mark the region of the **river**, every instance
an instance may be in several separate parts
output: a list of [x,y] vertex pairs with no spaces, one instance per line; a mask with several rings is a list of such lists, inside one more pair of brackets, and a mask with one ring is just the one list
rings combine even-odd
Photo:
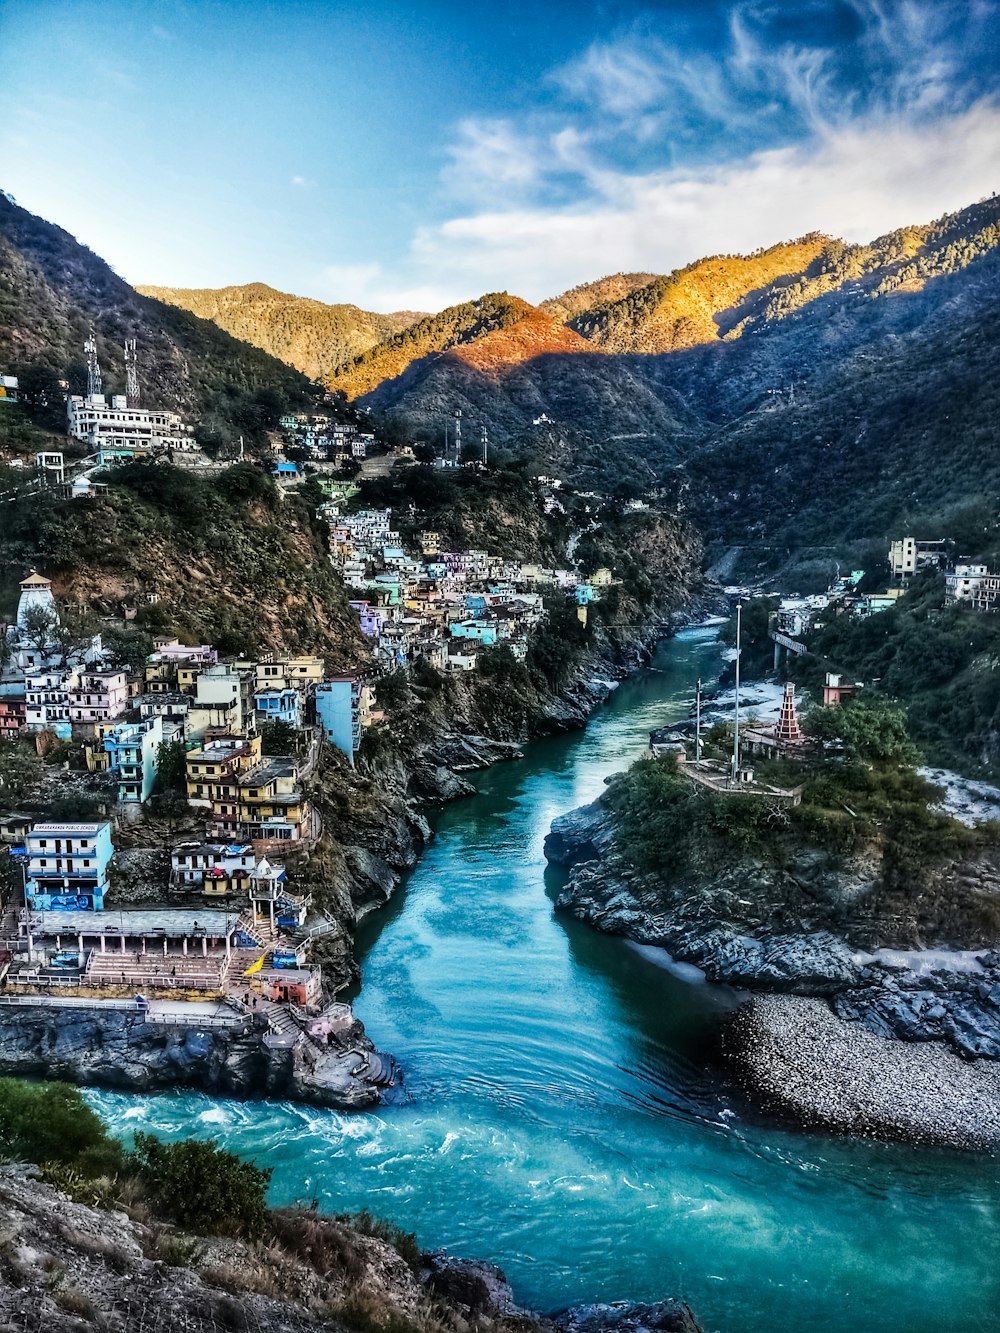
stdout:
[[317,1201],[325,1212],[369,1208],[416,1232],[422,1244],[499,1262],[522,1302],[544,1310],[593,1299],[680,1297],[690,1302],[707,1328],[732,1333],[865,1333],[869,1330],[933,1333],[998,1329],[1000,1176],[996,1159],[797,1134],[757,1123],[708,1059],[712,1033],[732,1001],[725,991],[674,976],[655,961],[656,953],[596,933],[552,910],[560,874],[545,867],[541,846],[552,817],[599,795],[605,777],[644,751],[651,727],[685,716],[693,681],[718,674],[719,654],[713,631],[700,627],[662,645],[650,670],[623,684],[583,733],[536,743],[522,760],[479,775],[480,795],[445,808],[436,819],[436,838],[392,906],[366,925],[358,942],[364,983],[355,1007],[376,1043],[395,1054],[407,1072],[408,1103],[350,1116],[283,1103],[235,1103],[189,1094],[142,1097],[93,1092],[91,1100],[116,1131],[151,1130],[167,1137],[207,1135],[274,1168],[272,1201]]

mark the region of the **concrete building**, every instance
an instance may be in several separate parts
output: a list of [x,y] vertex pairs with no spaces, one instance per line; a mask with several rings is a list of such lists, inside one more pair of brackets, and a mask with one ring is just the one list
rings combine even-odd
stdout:
[[906,579],[922,568],[939,566],[946,551],[947,543],[945,539],[919,540],[910,535],[890,542],[889,555],[889,565],[894,578]]
[[301,701],[299,693],[294,687],[258,690],[254,696],[254,707],[257,724],[279,721],[297,729],[301,724]]
[[346,755],[353,766],[354,757],[360,746],[364,728],[371,723],[372,694],[371,687],[354,676],[345,675],[322,682],[316,689],[316,713],[326,738]]
[[26,717],[26,695],[5,694],[0,697],[0,739],[12,739],[25,727]]
[[103,737],[102,747],[107,759],[107,771],[116,776],[118,782],[117,801],[122,804],[142,804],[149,798],[155,783],[157,772],[157,750],[163,739],[162,719],[155,715],[138,722],[122,723],[109,729]]
[[32,910],[59,911],[101,911],[108,886],[108,868],[114,852],[110,823],[37,823],[31,829],[26,838],[27,861],[26,901]]
[[49,670],[34,672],[25,676],[26,715],[25,726],[30,731],[53,731],[59,738],[68,740],[72,738],[72,726],[70,714],[70,692],[79,682],[79,671],[75,668],[55,668]]
[[125,395],[106,396],[101,393],[87,396],[70,396],[67,401],[68,423],[67,429],[70,437],[83,443],[93,452],[109,449],[136,449],[152,451],[191,451],[198,447],[190,429],[177,414],[159,409],[147,409],[129,405]]
[[79,724],[94,724],[108,722],[117,718],[128,708],[129,694],[126,673],[116,671],[88,671],[81,674],[76,685],[68,689],[69,717],[71,722]]
[[170,882],[172,887],[179,890],[199,890],[210,898],[248,890],[250,875],[258,862],[251,843],[187,842],[178,845],[172,850]]
[[994,610],[1000,600],[1000,574],[990,572],[986,564],[956,564],[955,571],[945,577],[947,600],[965,602],[978,611]]

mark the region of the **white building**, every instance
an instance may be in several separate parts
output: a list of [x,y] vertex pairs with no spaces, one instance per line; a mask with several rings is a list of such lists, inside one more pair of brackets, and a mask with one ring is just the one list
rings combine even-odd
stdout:
[[28,612],[35,609],[45,611],[51,618],[53,625],[58,623],[59,618],[55,607],[51,581],[39,574],[33,569],[27,578],[20,582],[20,594],[17,611],[16,624],[18,630],[25,631]]
[[967,602],[978,610],[993,610],[1000,601],[1000,574],[990,572],[986,564],[957,564],[953,573],[945,577],[947,600]]
[[70,396],[67,401],[69,436],[86,444],[92,451],[114,448],[134,449],[139,451],[178,450],[194,450],[197,445],[190,430],[177,414],[159,409],[146,409],[129,405],[125,395],[113,395],[110,400],[102,393],[86,396]]

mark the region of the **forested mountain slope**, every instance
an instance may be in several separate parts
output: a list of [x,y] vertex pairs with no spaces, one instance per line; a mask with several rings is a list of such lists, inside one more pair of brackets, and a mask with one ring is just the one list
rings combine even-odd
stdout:
[[301,374],[259,350],[235,339],[211,322],[142,295],[117,276],[106,263],[61,228],[32,215],[0,191],[0,365],[7,374],[40,362],[69,380],[74,391],[82,392],[86,384],[82,345],[93,327],[107,390],[123,392],[123,340],[133,336],[138,342],[140,381],[146,402],[184,411],[193,425],[231,437],[237,431],[252,436],[273,422],[284,409],[309,403],[311,387]]
[[315,380],[322,379],[341,363],[365,351],[421,318],[421,313],[407,311],[384,315],[364,310],[352,304],[331,304],[282,292],[260,282],[214,289],[193,289],[141,286],[136,289],[141,293],[210,320],[230,334],[265,351]]

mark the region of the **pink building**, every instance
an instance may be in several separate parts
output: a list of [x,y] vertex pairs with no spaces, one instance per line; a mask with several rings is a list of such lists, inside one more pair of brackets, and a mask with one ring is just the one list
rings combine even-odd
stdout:
[[69,691],[69,720],[76,723],[93,723],[110,721],[120,716],[128,708],[129,698],[127,678],[124,672],[108,671],[86,672],[81,675],[79,685]]

